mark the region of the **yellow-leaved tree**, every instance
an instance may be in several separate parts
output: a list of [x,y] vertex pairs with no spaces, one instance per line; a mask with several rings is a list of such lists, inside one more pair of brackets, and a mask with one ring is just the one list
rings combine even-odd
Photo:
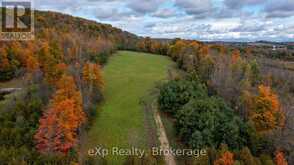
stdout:
[[261,84],[258,88],[259,94],[253,98],[253,105],[251,106],[250,115],[250,119],[253,121],[257,131],[260,132],[269,131],[278,127],[283,127],[285,122],[285,117],[280,105],[278,98],[278,96],[272,91],[270,87],[262,85]]
[[101,68],[99,64],[90,63],[86,63],[83,68],[83,78],[85,82],[98,88],[98,89],[102,89],[104,85],[104,81],[103,81],[101,72]]

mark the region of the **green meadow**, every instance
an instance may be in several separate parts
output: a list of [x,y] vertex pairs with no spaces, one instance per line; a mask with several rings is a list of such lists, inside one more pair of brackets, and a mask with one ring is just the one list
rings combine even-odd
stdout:
[[[104,93],[105,101],[97,110],[97,116],[89,131],[86,145],[88,149],[99,146],[109,149],[113,147],[126,148],[135,147],[143,149],[147,147],[147,134],[144,128],[144,115],[143,108],[140,104],[140,99],[147,94],[148,90],[152,89],[157,81],[164,80],[167,76],[168,67],[173,63],[167,57],[163,56],[127,51],[120,51],[111,57],[108,64],[103,68],[103,74],[105,81],[105,86]],[[110,155],[106,157],[109,164],[121,164],[125,158],[124,156],[118,156]]]

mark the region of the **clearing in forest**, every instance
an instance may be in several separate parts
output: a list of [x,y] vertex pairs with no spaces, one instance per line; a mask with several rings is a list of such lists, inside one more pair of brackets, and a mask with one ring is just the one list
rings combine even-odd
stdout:
[[[111,57],[108,63],[103,70],[103,73],[105,81],[105,91],[104,89],[105,101],[97,110],[97,116],[88,134],[86,145],[87,149],[101,146],[110,150],[112,147],[127,148],[135,147],[143,149],[147,148],[147,134],[144,125],[144,113],[142,105],[140,105],[140,99],[147,94],[148,90],[153,88],[156,82],[165,79],[167,76],[167,71],[172,62],[168,57],[143,53],[124,51],[119,51],[118,53]],[[109,164],[121,164],[126,157],[109,155],[106,158]]]

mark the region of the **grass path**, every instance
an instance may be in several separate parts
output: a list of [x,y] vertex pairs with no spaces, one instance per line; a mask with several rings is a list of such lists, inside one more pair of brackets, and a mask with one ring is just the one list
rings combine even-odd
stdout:
[[[104,69],[104,77],[106,85],[104,93],[105,93],[105,102],[98,110],[97,118],[89,132],[88,135],[86,147],[89,149],[98,146],[102,146],[109,149],[113,147],[127,148],[134,147],[142,148],[143,149],[147,147],[146,134],[144,127],[144,113],[140,104],[140,98],[146,94],[153,87],[155,82],[166,78],[166,75],[168,68],[172,63],[169,59],[163,56],[153,55],[149,54],[125,51],[121,51],[112,57],[111,57],[109,62]],[[110,164],[121,164],[126,157],[109,155],[106,158]]]

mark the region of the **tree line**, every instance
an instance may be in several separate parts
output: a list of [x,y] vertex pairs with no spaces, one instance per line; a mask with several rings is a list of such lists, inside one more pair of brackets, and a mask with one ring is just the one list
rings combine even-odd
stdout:
[[171,114],[175,120],[175,125],[178,136],[182,139],[183,143],[192,148],[208,148],[210,155],[203,163],[209,164],[287,164],[286,157],[286,153],[292,152],[274,145],[270,136],[276,130],[282,130],[285,126],[285,113],[277,95],[269,84],[266,76],[262,76],[259,65],[251,54],[241,54],[238,49],[230,50],[221,45],[206,45],[200,42],[187,40],[176,39],[168,45],[168,48],[165,54],[169,56],[177,63],[178,67],[188,73],[188,77],[184,78],[176,78],[162,85],[158,99],[159,108],[164,112]]

